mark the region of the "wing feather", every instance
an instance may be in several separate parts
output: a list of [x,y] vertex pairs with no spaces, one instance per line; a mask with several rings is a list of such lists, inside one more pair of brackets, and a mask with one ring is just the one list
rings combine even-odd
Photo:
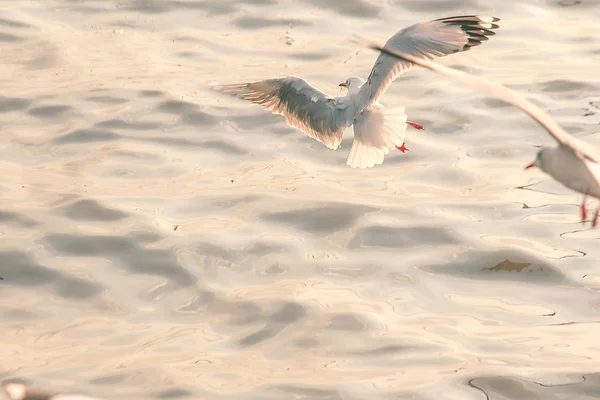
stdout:
[[322,143],[330,149],[336,149],[340,146],[345,129],[353,124],[355,109],[351,103],[345,102],[343,98],[335,98],[327,95],[312,86],[302,79],[294,77],[269,79],[256,82],[220,86],[215,88],[221,92],[233,94],[240,98],[262,105],[273,113],[284,116],[287,123]]
[[[484,41],[488,40],[488,36],[494,35],[493,29],[500,27],[495,22],[500,20],[495,17],[473,16],[456,16],[415,24],[402,29],[390,38],[385,44],[386,48],[396,50],[416,56],[430,59],[468,50],[472,47],[480,45]],[[381,53],[378,57],[365,84],[361,88],[358,97],[360,101],[357,105],[358,111],[367,108],[381,97],[385,91],[398,76],[414,66],[411,62],[392,57],[387,54]]]

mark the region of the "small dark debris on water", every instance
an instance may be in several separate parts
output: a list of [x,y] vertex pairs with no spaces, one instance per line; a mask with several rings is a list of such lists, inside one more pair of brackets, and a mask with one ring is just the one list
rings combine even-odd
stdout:
[[234,179],[231,179],[231,183],[234,183]]
[[561,6],[567,7],[574,6],[581,4],[581,0],[562,0],[557,3]]
[[507,259],[503,261],[492,267],[489,267],[482,269],[495,272],[501,271],[506,272],[521,272],[532,265],[530,264],[532,263],[512,261]]
[[179,226],[180,225],[175,225],[174,227],[174,231],[178,231],[177,230]]

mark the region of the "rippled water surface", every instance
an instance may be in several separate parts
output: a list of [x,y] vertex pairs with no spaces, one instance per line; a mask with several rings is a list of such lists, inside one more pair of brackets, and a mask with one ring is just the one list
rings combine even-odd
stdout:
[[496,35],[477,49],[444,58],[443,63],[500,81],[528,95],[568,130],[593,146],[600,146],[600,40],[597,17],[600,5],[594,0],[463,1],[271,0],[45,0],[0,2],[0,165],[2,194],[0,208],[0,379],[23,379],[39,387],[82,392],[111,399],[184,398],[225,399],[486,399],[597,398],[600,391],[600,246],[600,231],[579,224],[579,195],[565,189],[538,171],[522,169],[551,138],[518,110],[417,68],[399,78],[381,100],[387,106],[407,105],[408,118],[426,126],[426,131],[409,130],[406,153],[395,152],[376,168],[358,171],[345,166],[351,140],[334,152],[285,124],[284,120],[254,105],[211,91],[211,83],[237,83],[284,75],[299,75],[331,95],[341,94],[337,84],[352,75],[366,76],[377,54],[349,41],[354,33],[382,42],[407,24],[453,15],[490,14],[502,18]]

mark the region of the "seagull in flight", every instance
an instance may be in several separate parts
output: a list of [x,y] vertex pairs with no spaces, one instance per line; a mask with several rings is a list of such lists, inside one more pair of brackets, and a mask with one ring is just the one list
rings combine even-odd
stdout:
[[[515,91],[497,83],[415,56],[406,52],[373,43],[359,38],[359,42],[368,47],[377,50],[390,57],[394,57],[401,62],[407,62],[416,64],[462,83],[474,89],[495,97],[522,110],[543,127],[553,138],[556,142],[556,146],[544,147],[537,152],[536,159],[525,167],[525,169],[536,167],[549,175],[564,186],[577,192],[584,194],[580,208],[582,224],[587,221],[586,198],[590,195],[600,200],[600,157],[593,151],[591,146],[581,141],[568,133],[561,127],[545,112],[540,108]],[[597,226],[600,209],[600,204],[596,210],[592,220],[592,228]]]
[[[397,77],[415,65],[382,52],[376,60],[366,81],[359,77],[351,77],[338,85],[348,90],[345,96],[335,97],[325,94],[301,78],[292,76],[268,79],[255,82],[217,86],[215,89],[264,106],[272,112],[283,116],[288,124],[334,150],[340,147],[345,129],[352,127],[354,131],[354,139],[346,164],[354,168],[366,168],[381,164],[390,150],[396,148],[402,152],[406,151],[405,141],[407,124],[420,131],[424,126],[407,120],[404,106],[387,108],[378,101],[386,90]],[[411,25],[399,31],[387,41],[386,47],[420,57],[440,57],[467,50],[488,40],[495,32],[499,18],[471,15],[443,18]]]

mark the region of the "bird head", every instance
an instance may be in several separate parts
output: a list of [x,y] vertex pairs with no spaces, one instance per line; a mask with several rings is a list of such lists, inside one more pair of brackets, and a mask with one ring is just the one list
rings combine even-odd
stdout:
[[530,164],[526,165],[524,169],[529,169],[535,167],[539,168],[543,170],[544,168],[544,160],[550,157],[550,153],[552,149],[548,148],[543,148],[537,152],[536,159],[532,162]]
[[358,90],[364,83],[366,81],[359,77],[351,77],[346,80],[346,81],[339,84],[340,87],[344,87],[345,88],[350,92],[352,92]]

